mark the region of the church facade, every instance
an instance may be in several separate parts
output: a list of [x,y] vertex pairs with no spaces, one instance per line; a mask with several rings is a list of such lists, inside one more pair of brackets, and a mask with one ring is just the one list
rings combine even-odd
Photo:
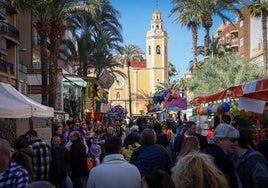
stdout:
[[[164,29],[164,24],[160,10],[155,10],[152,15],[152,19],[151,21],[150,28],[147,32],[146,37],[146,59],[141,62],[131,60],[129,70],[130,76],[125,78],[119,75],[117,75],[114,83],[109,91],[109,100],[112,106],[119,105],[123,107],[129,112],[129,103],[131,100],[132,114],[133,116],[137,115],[141,115],[145,114],[148,110],[148,106],[152,103],[152,96],[155,91],[158,84],[163,83],[168,80],[168,38],[167,33]],[[126,65],[121,68],[117,69],[127,75],[128,68]],[[130,91],[128,84],[129,83],[128,79],[130,79]],[[129,116],[128,112],[127,116]]]

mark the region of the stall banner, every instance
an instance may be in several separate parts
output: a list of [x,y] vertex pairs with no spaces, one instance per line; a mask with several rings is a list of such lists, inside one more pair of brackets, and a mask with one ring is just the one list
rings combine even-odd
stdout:
[[253,81],[252,81],[245,84],[243,88],[243,94],[245,94],[252,93],[256,91],[257,80]]
[[181,109],[182,110],[186,110],[187,108],[187,99],[185,98],[179,97],[178,99],[174,99],[170,101],[165,101],[164,106],[166,109],[170,109],[172,107],[177,107]]
[[239,98],[238,107],[241,109],[247,110],[253,112],[261,114],[263,114],[266,101],[254,99],[249,98],[245,97],[241,97]]
[[109,73],[106,69],[102,69],[104,70],[100,73],[98,83],[99,81],[99,83],[103,88],[108,89],[111,87],[114,82],[115,79],[113,75]]

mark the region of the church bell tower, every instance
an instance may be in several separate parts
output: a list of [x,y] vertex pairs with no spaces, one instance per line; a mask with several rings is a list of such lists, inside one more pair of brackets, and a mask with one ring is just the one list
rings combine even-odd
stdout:
[[166,32],[164,29],[164,22],[163,22],[161,13],[158,9],[153,12],[150,29],[147,33],[146,38],[146,46],[147,68],[151,69],[151,73],[150,78],[152,84],[150,89],[153,93],[155,92],[155,88],[159,83],[163,83],[168,81],[168,37]]

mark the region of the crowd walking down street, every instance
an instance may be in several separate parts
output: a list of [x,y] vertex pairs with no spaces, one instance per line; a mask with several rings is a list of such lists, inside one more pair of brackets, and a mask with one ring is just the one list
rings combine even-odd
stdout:
[[131,119],[128,124],[124,119],[120,119],[98,122],[90,122],[72,119],[55,126],[55,131],[51,139],[51,143],[47,143],[39,137],[35,130],[31,130],[20,136],[11,144],[5,138],[0,138],[0,188],[46,187],[69,188],[105,188],[109,187],[158,188],[162,187],[169,188],[195,187],[200,188],[240,188],[255,187],[261,188],[268,187],[268,179],[267,162],[262,150],[258,150],[251,140],[250,132],[243,130],[226,123],[215,125],[212,137],[208,140],[200,139],[200,131],[195,122],[185,120],[179,123],[176,119],[167,120],[161,122],[156,119],[145,117],[138,117],[142,119]]

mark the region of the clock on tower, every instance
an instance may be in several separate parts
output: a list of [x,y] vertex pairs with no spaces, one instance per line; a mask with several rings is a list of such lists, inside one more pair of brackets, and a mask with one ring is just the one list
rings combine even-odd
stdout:
[[156,34],[161,34],[162,30],[161,32],[161,29],[157,28],[155,31]]

